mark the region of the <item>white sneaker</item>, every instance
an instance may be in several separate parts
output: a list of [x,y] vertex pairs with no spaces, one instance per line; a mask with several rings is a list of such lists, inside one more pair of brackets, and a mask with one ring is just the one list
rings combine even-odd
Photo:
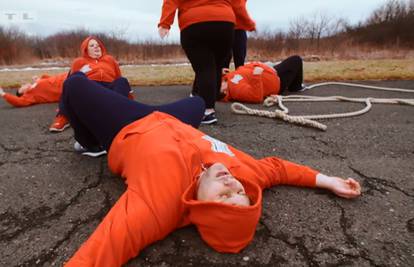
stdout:
[[80,143],[76,141],[74,144],[74,150],[79,153],[86,156],[95,157],[99,157],[103,155],[107,154],[107,151],[103,149],[99,146],[91,149],[84,148]]
[[77,141],[75,141],[74,146],[74,150],[79,153],[83,153],[84,152],[88,150],[86,149]]

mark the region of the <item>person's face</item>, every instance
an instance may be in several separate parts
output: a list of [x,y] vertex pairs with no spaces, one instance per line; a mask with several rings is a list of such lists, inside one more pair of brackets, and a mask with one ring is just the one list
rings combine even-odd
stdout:
[[201,173],[199,180],[199,184],[197,194],[197,199],[201,201],[210,201],[223,203],[232,205],[243,206],[249,206],[250,204],[249,198],[247,196],[245,190],[243,186],[236,178],[232,176],[228,169],[221,163],[215,163],[206,170]]
[[95,39],[91,39],[88,43],[88,55],[92,58],[97,59],[101,57],[102,55],[102,53],[101,48],[99,44]]

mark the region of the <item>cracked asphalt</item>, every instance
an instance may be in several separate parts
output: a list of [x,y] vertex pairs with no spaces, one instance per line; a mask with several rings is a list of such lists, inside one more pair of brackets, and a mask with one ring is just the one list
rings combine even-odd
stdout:
[[[181,229],[143,250],[137,258],[130,261],[126,266],[414,266],[414,106],[375,104],[369,113],[356,117],[323,121],[329,127],[326,132],[293,125],[270,119],[231,114],[229,104],[219,103],[217,107],[219,123],[213,126],[201,126],[202,130],[257,157],[274,155],[310,166],[330,175],[355,177],[363,185],[363,195],[357,200],[340,199],[325,191],[281,186],[265,191],[262,216],[253,242],[239,254],[219,254],[205,245],[193,226]],[[56,135],[49,133],[48,127],[53,118],[56,104],[42,105],[19,109],[11,108],[0,100],[0,266],[61,266],[88,237],[125,189],[122,180],[109,172],[105,157],[94,159],[78,155],[73,152],[72,129]],[[184,97],[190,93],[189,86],[135,88],[136,96],[141,102],[152,104],[164,103]],[[302,92],[311,95],[330,95],[413,98],[414,94],[377,91],[345,87],[329,86]],[[290,114],[311,114],[353,111],[362,108],[361,104],[347,103],[289,103]],[[414,89],[414,81],[378,81],[365,84]]]

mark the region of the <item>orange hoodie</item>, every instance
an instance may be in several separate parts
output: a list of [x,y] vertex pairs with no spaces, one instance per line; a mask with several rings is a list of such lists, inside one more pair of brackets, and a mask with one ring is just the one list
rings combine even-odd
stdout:
[[67,77],[68,73],[61,73],[53,76],[42,75],[38,81],[31,86],[32,87],[29,91],[25,92],[22,96],[18,97],[14,95],[6,93],[4,96],[4,98],[7,102],[16,107],[23,107],[43,103],[48,103],[59,102],[62,91],[64,81]]
[[[219,252],[236,253],[248,245],[253,238],[261,213],[262,189],[279,184],[284,184],[314,187],[317,172],[307,167],[273,157],[256,160],[250,156],[191,127],[164,113],[156,112],[126,126],[116,136],[110,148],[108,158],[110,170],[126,179],[127,189],[94,232],[69,261],[66,266],[119,266],[136,256],[146,246],[165,237],[176,229],[191,224],[195,224],[202,238],[206,243]],[[203,164],[208,165],[220,161],[242,182],[251,201],[251,206],[247,207],[234,206],[213,202],[201,202],[196,200],[197,181]]]
[[178,18],[180,30],[182,30],[191,25],[199,22],[218,21],[223,21],[235,23],[237,17],[237,22],[248,30],[255,30],[255,23],[248,14],[246,9],[245,0],[190,0],[192,1],[184,0],[164,0],[163,2],[161,18],[158,27],[169,29],[173,23],[177,8],[178,10]]
[[[236,15],[236,20],[235,29],[250,31],[252,31],[256,30],[254,22],[253,24],[248,21]],[[247,0],[243,0],[240,2],[242,2],[245,8],[245,10],[247,10],[246,5]]]
[[[88,36],[82,43],[80,48],[82,57],[76,58],[72,64],[71,73],[78,71],[80,71],[83,66],[88,65],[91,70],[85,73],[89,79],[97,81],[107,82],[111,82],[120,77],[121,77],[121,72],[118,64],[116,60],[112,56],[108,55],[105,47],[103,43],[96,37]],[[88,44],[91,39],[95,39],[99,44],[102,52],[102,56],[98,59],[94,59],[89,56],[87,51],[88,49]]]
[[[280,90],[280,80],[274,68],[268,66],[268,65],[258,62],[255,62],[246,64],[223,76],[223,79],[227,81],[228,86],[226,95],[222,101],[235,101],[255,103],[262,103],[265,97],[274,94],[278,94]],[[263,73],[258,75],[254,75],[253,71],[255,67],[260,67],[264,69]]]

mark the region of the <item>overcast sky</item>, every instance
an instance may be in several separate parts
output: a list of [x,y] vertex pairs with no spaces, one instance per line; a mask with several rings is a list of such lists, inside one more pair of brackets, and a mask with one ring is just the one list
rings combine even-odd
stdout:
[[[60,31],[82,28],[93,31],[112,33],[117,33],[120,37],[134,41],[146,39],[157,39],[157,25],[161,11],[162,0],[35,0],[2,0],[0,4],[0,25],[5,26],[15,25],[27,34],[45,36]],[[256,21],[259,31],[263,29],[273,29],[288,30],[290,20],[303,16],[308,16],[317,12],[322,12],[331,16],[345,18],[350,24],[355,24],[367,18],[373,10],[385,3],[387,0],[290,0],[286,1],[274,0],[248,0],[248,9],[251,15]],[[178,41],[179,31],[176,22],[169,39]]]

